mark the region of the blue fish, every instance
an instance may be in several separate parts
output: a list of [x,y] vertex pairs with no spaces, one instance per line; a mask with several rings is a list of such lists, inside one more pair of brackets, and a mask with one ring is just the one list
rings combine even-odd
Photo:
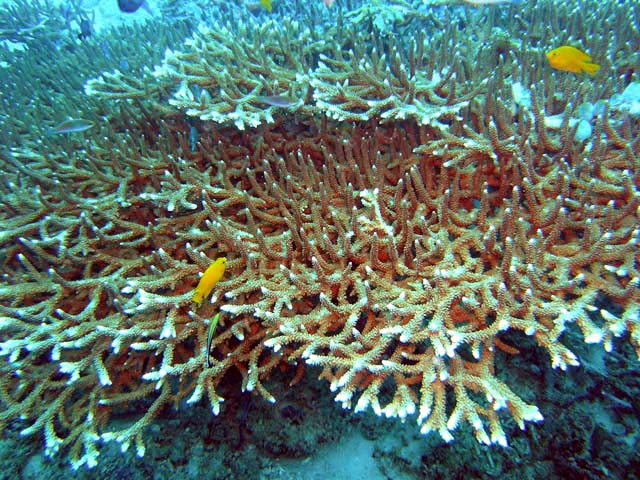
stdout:
[[92,35],[93,30],[91,22],[88,17],[81,17],[79,22],[80,30],[78,37],[80,40],[84,40],[88,38]]
[[141,7],[149,13],[151,13],[150,9],[144,0],[118,0],[118,6],[121,11],[127,13],[133,13],[137,11]]

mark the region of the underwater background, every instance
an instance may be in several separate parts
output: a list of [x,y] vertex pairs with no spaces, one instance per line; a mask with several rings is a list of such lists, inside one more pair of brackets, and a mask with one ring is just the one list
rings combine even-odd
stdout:
[[478,0],[236,0],[15,0],[0,4],[0,479],[119,478],[279,479],[640,478],[640,280],[640,4],[632,1]]

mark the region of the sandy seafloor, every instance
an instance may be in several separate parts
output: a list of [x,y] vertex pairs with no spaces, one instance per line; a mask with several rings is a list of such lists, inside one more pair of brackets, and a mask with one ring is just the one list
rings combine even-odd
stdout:
[[[12,427],[0,441],[0,479],[167,479],[171,478],[216,479],[333,479],[337,480],[490,479],[640,479],[639,425],[640,393],[635,355],[629,345],[621,341],[616,343],[617,353],[605,356],[600,345],[584,345],[577,336],[567,344],[581,358],[583,365],[566,373],[552,370],[544,353],[538,352],[538,359],[519,356],[496,370],[508,372],[510,385],[517,393],[535,398],[545,420],[538,424],[528,423],[524,432],[511,419],[503,421],[510,447],[480,445],[466,426],[460,428],[453,443],[446,443],[435,433],[420,435],[413,417],[404,422],[376,417],[371,411],[355,414],[334,402],[326,382],[316,380],[318,372],[309,372],[300,384],[290,388],[276,376],[266,385],[279,401],[272,405],[257,397],[231,390],[222,394],[226,399],[219,416],[215,417],[205,405],[164,411],[146,433],[146,456],[137,459],[132,448],[123,454],[115,444],[104,445],[98,466],[91,470],[72,471],[63,453],[53,458],[44,457],[42,437],[25,438],[18,436],[19,426]],[[94,5],[96,31],[123,22],[147,21],[151,15],[142,10],[132,15],[123,15],[117,9],[115,0],[87,0],[87,4]],[[155,0],[148,0],[153,10]]]

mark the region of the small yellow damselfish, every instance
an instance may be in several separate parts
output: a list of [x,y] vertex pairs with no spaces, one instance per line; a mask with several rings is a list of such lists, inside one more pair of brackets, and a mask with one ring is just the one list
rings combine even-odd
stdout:
[[600,68],[600,64],[592,63],[592,57],[586,53],[572,46],[565,45],[552,50],[546,54],[549,63],[553,68],[574,73],[580,73],[585,72],[591,75],[595,75]]
[[206,269],[199,282],[193,294],[192,301],[200,306],[204,299],[209,297],[213,288],[223,276],[226,265],[226,257],[219,257]]

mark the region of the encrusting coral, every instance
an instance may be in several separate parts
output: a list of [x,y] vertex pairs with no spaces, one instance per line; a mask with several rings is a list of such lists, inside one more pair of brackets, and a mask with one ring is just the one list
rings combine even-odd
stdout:
[[[503,44],[490,44],[481,54],[495,61],[495,79],[468,81],[470,59],[458,61],[450,76],[435,83],[434,76],[412,71],[410,83],[403,83],[401,63],[380,75],[380,98],[400,93],[419,98],[411,85],[427,84],[421,92],[424,109],[452,108],[456,111],[424,119],[388,104],[375,109],[356,66],[336,92],[322,85],[322,64],[300,91],[311,92],[318,104],[301,106],[295,123],[285,114],[271,119],[249,108],[241,111],[259,122],[259,128],[239,130],[253,122],[230,117],[229,127],[209,126],[192,149],[185,120],[174,110],[129,134],[99,136],[73,153],[57,154],[34,142],[1,154],[4,176],[0,233],[4,284],[0,288],[0,375],[0,428],[19,417],[24,435],[44,433],[48,454],[68,446],[73,467],[96,465],[100,441],[113,440],[144,455],[143,431],[165,405],[207,401],[218,414],[229,371],[240,372],[241,387],[274,402],[268,383],[272,369],[290,364],[293,383],[309,365],[318,366],[342,406],[403,419],[416,414],[422,432],[437,431],[447,442],[461,423],[470,425],[480,443],[508,444],[501,419],[512,417],[520,427],[543,418],[533,398],[521,398],[511,387],[508,374],[495,372],[497,355],[517,355],[521,346],[512,340],[527,336],[549,355],[551,366],[563,369],[580,363],[564,342],[563,333],[577,325],[585,342],[600,343],[611,352],[614,338],[627,335],[639,356],[640,133],[637,118],[604,114],[598,119],[590,142],[579,142],[567,119],[556,134],[545,127],[545,114],[575,109],[568,94],[573,79],[536,82],[537,71],[522,70],[531,87],[530,108],[512,101],[506,57],[516,54]],[[192,302],[199,275],[218,257],[227,257],[225,274],[200,308]],[[114,431],[110,420],[127,402],[144,401],[149,408],[125,429]],[[219,96],[235,110],[271,83],[250,81],[238,95]],[[190,60],[177,64],[170,85],[198,85]],[[352,126],[329,118],[352,118],[337,112],[363,112],[366,104],[373,109]],[[352,111],[338,97],[348,90],[366,103]],[[207,352],[208,322],[220,311],[220,323]],[[140,99],[162,107],[163,85]],[[354,53],[330,64],[354,66]],[[378,60],[361,62],[375,72]],[[414,54],[423,43],[410,45]]]

